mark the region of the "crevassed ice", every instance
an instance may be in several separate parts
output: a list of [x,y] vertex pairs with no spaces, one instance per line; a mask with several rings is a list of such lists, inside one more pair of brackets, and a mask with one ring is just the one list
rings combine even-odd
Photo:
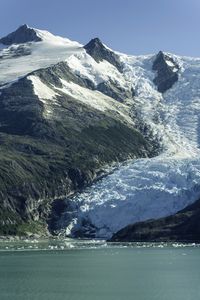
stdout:
[[77,222],[73,221],[75,226],[70,228],[72,233],[81,226],[81,222],[84,218],[97,227],[96,235],[99,237],[109,237],[115,232],[128,224],[152,218],[156,218],[172,214],[189,204],[195,201],[200,192],[199,190],[200,174],[200,165],[199,160],[182,159],[180,160],[168,160],[161,157],[158,158],[137,160],[130,163],[126,166],[121,167],[116,171],[91,187],[85,190],[85,192],[77,196],[72,200],[78,203]]
[[[87,223],[96,226],[96,237],[109,237],[115,232],[127,225],[138,221],[170,215],[182,209],[200,197],[200,128],[199,124],[200,108],[200,59],[195,59],[184,57],[173,56],[180,66],[179,81],[163,95],[157,91],[153,81],[155,74],[152,70],[152,63],[155,56],[135,57],[120,55],[124,65],[124,74],[126,81],[134,86],[136,91],[136,96],[134,100],[134,107],[142,121],[150,126],[155,136],[159,137],[165,150],[160,156],[150,159],[141,159],[132,161],[92,186],[86,189],[84,193],[78,195],[70,201],[75,203],[76,210],[73,214],[76,220],[70,228],[71,235],[82,226],[82,221],[87,219]],[[61,227],[67,226],[64,214],[61,223]]]

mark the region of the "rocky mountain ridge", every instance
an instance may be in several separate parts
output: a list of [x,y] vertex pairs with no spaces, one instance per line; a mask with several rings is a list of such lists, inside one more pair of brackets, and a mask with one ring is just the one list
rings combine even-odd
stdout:
[[[20,234],[26,226],[30,229],[29,223],[33,223],[46,223],[51,209],[51,204],[53,200],[65,197],[91,183],[97,177],[104,172],[104,168],[115,162],[123,161],[128,158],[148,156],[154,155],[155,147],[146,141],[140,132],[135,129],[133,121],[129,115],[129,107],[122,103],[128,98],[132,98],[133,94],[122,87],[117,87],[112,80],[100,83],[96,85],[90,80],[80,76],[72,71],[66,62],[62,61],[48,67],[35,70],[12,83],[5,82],[2,86],[0,92],[0,107],[1,169],[1,198],[0,202],[1,218],[1,224],[0,229],[2,234]],[[18,30],[1,41],[8,45],[8,38],[12,43],[11,48],[14,43],[30,42],[35,43],[39,40],[30,40],[33,30],[23,25]],[[68,83],[72,84],[80,89],[89,93],[89,98],[95,96],[103,106],[99,108],[79,100],[78,95],[70,95],[65,92]],[[7,59],[11,61],[17,59],[15,55]]]

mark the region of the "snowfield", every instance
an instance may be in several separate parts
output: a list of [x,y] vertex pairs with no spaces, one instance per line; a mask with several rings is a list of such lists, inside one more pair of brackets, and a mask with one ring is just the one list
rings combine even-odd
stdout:
[[[200,197],[200,62],[200,58],[182,57],[167,53],[179,66],[179,80],[173,87],[163,94],[159,93],[153,81],[157,73],[152,70],[152,65],[157,55],[137,56],[128,56],[117,52],[123,65],[123,75],[115,67],[106,61],[98,63],[76,42],[54,36],[47,32],[35,29],[43,41],[24,44],[23,48],[31,53],[15,58],[12,51],[20,45],[13,45],[9,47],[0,46],[0,85],[9,84],[32,71],[49,66],[61,61],[66,61],[71,69],[80,76],[89,79],[96,85],[102,82],[111,80],[120,87],[130,91],[133,87],[136,93],[134,99],[125,99],[125,103],[120,103],[100,92],[81,87],[76,84],[62,80],[63,88],[49,87],[38,78],[34,76],[29,76],[34,88],[35,93],[45,105],[47,118],[52,116],[47,104],[53,101],[56,106],[56,95],[63,93],[74,97],[75,101],[79,101],[91,106],[100,111],[112,110],[119,113],[122,119],[133,125],[136,117],[151,130],[152,136],[162,145],[163,151],[159,156],[151,159],[141,159],[130,161],[125,165],[121,165],[116,171],[94,184],[83,192],[70,199],[71,213],[71,220],[68,212],[64,213],[60,221],[61,233],[73,236],[85,223],[85,233],[89,233],[91,228],[95,229],[95,236],[99,238],[109,238],[114,233],[128,224],[152,218],[158,218],[172,214],[192,203]],[[176,72],[176,68],[170,60],[165,61]]]
[[[2,46],[0,43],[0,58],[2,55],[3,59],[0,59],[0,85],[6,84],[19,78],[27,74],[28,73],[41,68],[44,68],[57,63],[61,61],[65,61],[71,54],[79,53],[82,49],[82,45],[80,44],[58,36],[55,36],[50,33],[46,31],[35,29],[38,36],[44,40],[40,42],[31,42],[23,44],[16,45],[12,45],[8,47]],[[20,47],[22,47],[31,54],[22,56],[16,58],[14,55],[16,51]]]

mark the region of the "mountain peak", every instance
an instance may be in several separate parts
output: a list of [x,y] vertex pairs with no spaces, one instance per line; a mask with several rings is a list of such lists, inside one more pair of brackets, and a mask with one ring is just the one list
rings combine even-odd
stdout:
[[179,66],[178,65],[171,55],[167,53],[162,52],[164,51],[159,51],[158,54],[157,54],[153,64],[153,70],[157,70],[157,68],[164,68],[162,67],[172,68],[177,67],[175,68],[179,69]]
[[172,87],[178,80],[178,72],[180,68],[176,61],[174,60],[172,56],[161,51],[159,51],[153,63],[152,70],[157,71],[157,75],[154,79],[154,83],[155,83],[157,87],[159,92],[163,93]]
[[17,29],[22,28],[26,29],[30,28],[27,24],[24,24],[18,27],[20,28]]
[[171,59],[166,53],[160,50],[156,56],[157,61],[158,60],[162,60],[165,61],[167,59]]
[[97,38],[92,39],[89,43],[84,46],[84,48],[89,55],[92,56],[95,61],[99,63],[100,62],[104,60],[108,61],[109,63],[113,65],[121,72],[121,64],[119,58],[119,56],[112,51],[103,44],[100,39],[96,37]]
[[101,41],[98,37],[95,38],[90,40],[90,42],[83,47],[87,50],[88,49],[90,49],[96,47],[104,47],[103,43]]
[[36,30],[32,28],[30,28],[27,24],[23,24],[15,31],[0,39],[0,43],[1,43],[5,45],[20,44],[30,42],[37,42],[42,40],[38,35]]
[[164,56],[164,52],[161,50],[160,50],[157,55],[162,56]]
[[[84,48],[88,54],[91,54],[89,55],[93,56],[95,52],[96,53],[101,51],[102,52],[105,48],[105,47],[101,41],[98,37],[95,38],[90,40],[90,42],[85,45]],[[99,60],[100,62],[100,59]]]

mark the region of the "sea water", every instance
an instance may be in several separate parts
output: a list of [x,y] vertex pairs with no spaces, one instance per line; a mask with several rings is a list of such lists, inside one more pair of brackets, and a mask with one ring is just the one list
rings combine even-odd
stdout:
[[0,242],[0,300],[196,300],[200,299],[200,247],[194,244],[190,245],[173,244],[169,245],[165,244],[108,244],[103,241],[74,241],[65,240],[61,241],[54,241],[48,242],[46,241]]

